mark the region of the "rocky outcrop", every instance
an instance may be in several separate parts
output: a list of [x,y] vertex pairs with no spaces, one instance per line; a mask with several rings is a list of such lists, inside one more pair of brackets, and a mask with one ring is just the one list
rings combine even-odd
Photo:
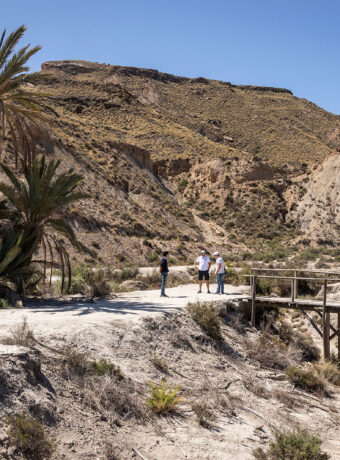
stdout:
[[113,148],[121,151],[128,156],[134,159],[134,160],[141,168],[145,168],[152,172],[153,172],[153,164],[151,158],[150,152],[144,149],[138,147],[134,145],[122,142],[108,141],[108,145]]
[[153,163],[153,172],[156,176],[160,176],[166,178],[176,176],[184,172],[188,172],[191,168],[192,160],[189,158],[175,158],[177,159],[164,160],[160,160]]
[[336,245],[340,243],[340,153],[334,153],[327,158],[324,163],[314,170],[310,175],[306,177],[304,183],[300,183],[300,188],[302,196],[296,207],[291,213],[292,217],[296,219],[300,222],[302,232],[313,241],[320,243]]

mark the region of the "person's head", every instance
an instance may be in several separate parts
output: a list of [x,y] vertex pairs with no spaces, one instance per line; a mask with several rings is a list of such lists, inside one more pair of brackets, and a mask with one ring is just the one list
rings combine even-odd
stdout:
[[206,251],[204,250],[201,251],[201,256],[204,257],[206,256]]
[[219,253],[220,252],[216,251],[212,254],[217,258],[219,257]]
[[169,253],[168,251],[163,251],[162,253],[164,257],[167,257]]

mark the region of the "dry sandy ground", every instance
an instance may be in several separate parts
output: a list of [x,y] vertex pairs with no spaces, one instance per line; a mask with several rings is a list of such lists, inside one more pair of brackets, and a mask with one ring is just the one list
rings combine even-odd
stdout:
[[[59,305],[53,302],[19,309],[0,309],[0,333],[8,331],[14,324],[20,322],[24,316],[40,336],[47,336],[57,333],[64,336],[73,334],[87,328],[91,325],[98,325],[117,320],[137,320],[138,318],[167,312],[179,311],[185,307],[188,302],[193,302],[197,300],[221,300],[239,298],[249,293],[249,287],[245,286],[241,287],[226,285],[225,290],[229,295],[207,294],[204,286],[202,294],[197,294],[198,284],[191,284],[167,289],[168,297],[160,297],[160,290],[140,291],[120,293],[110,300],[100,300],[90,303],[60,302]],[[211,285],[211,292],[215,292],[217,285]]]
[[[250,344],[259,334],[233,317],[225,318],[222,323],[224,341],[221,347],[209,339],[189,316],[181,314],[188,301],[203,300],[223,300],[241,298],[248,294],[248,287],[226,286],[227,295],[197,294],[197,284],[168,289],[169,298],[161,298],[158,291],[142,291],[118,294],[114,299],[92,303],[75,303],[38,305],[15,310],[0,310],[0,336],[4,335],[25,316],[43,345],[38,351],[47,384],[29,382],[26,377],[27,367],[25,359],[18,360],[4,349],[1,357],[4,369],[8,368],[8,376],[13,376],[14,391],[8,404],[3,407],[6,412],[25,410],[29,407],[55,417],[56,423],[49,424],[49,429],[57,441],[57,449],[52,460],[107,460],[104,449],[105,442],[110,442],[116,447],[118,460],[139,460],[133,451],[134,446],[149,460],[251,460],[253,449],[267,444],[272,435],[272,425],[287,428],[299,424],[320,435],[324,441],[323,448],[332,454],[332,459],[340,460],[340,400],[338,391],[335,387],[331,397],[322,399],[292,388],[282,372],[264,368],[249,356]],[[170,384],[180,384],[184,400],[178,415],[140,420],[127,417],[120,418],[118,424],[111,419],[112,414],[95,411],[83,403],[82,391],[75,382],[63,378],[57,363],[58,355],[53,351],[70,342],[87,353],[89,359],[105,358],[120,366],[122,371],[141,391],[141,399],[145,401],[147,390],[146,382],[158,382],[163,376]],[[207,427],[198,424],[191,405],[205,402],[214,415]],[[167,364],[169,371],[165,374],[152,364],[155,354]],[[277,394],[292,398],[297,403],[291,409]],[[0,431],[0,443],[6,439],[5,426]],[[0,450],[0,457],[7,460],[18,457],[1,456]]]

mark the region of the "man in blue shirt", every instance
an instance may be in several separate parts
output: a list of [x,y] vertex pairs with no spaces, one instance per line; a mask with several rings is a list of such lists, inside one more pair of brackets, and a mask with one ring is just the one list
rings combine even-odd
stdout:
[[169,271],[168,266],[167,255],[168,257],[168,251],[164,251],[163,254],[163,256],[160,263],[159,271],[161,275],[162,279],[161,286],[161,297],[168,297],[165,293],[165,289],[168,275]]

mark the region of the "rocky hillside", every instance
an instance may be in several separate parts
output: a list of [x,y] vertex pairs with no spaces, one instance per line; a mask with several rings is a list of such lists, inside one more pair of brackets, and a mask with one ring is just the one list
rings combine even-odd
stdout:
[[[58,114],[53,142],[42,141],[42,146],[62,157],[65,166],[74,165],[86,175],[85,187],[95,199],[74,210],[74,224],[84,241],[93,248],[105,262],[121,262],[132,257],[138,263],[152,262],[157,259],[160,250],[167,246],[178,262],[190,259],[193,249],[204,246],[210,249],[218,247],[225,252],[250,251],[266,247],[280,247],[302,242],[334,242],[339,236],[337,219],[330,219],[321,236],[307,225],[304,201],[309,202],[309,196],[318,192],[313,189],[315,171],[340,145],[340,118],[303,99],[296,98],[289,90],[264,87],[242,86],[200,78],[192,79],[161,73],[155,70],[131,68],[79,61],[55,61],[42,64],[42,71],[49,75],[43,89]],[[334,177],[335,191],[329,208],[325,200],[315,198],[313,216],[317,227],[318,213],[327,216],[339,201]]]

